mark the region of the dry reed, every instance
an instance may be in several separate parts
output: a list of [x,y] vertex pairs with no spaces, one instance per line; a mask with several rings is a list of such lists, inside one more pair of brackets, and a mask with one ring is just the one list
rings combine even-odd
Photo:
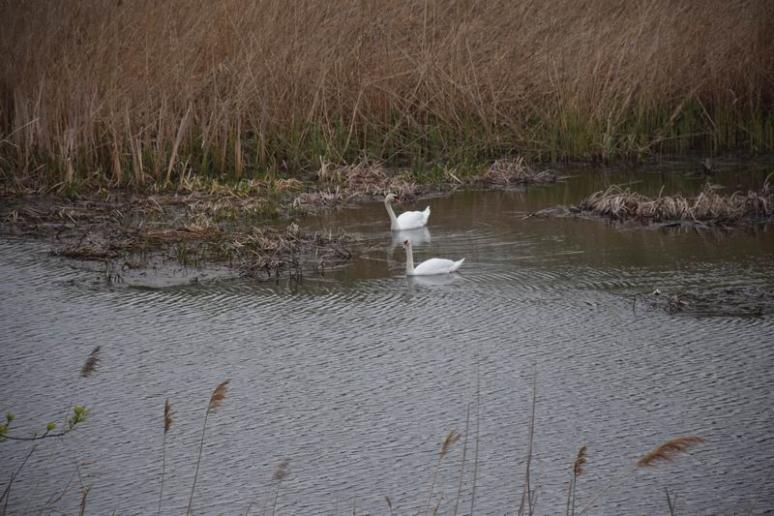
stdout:
[[164,423],[164,434],[168,433],[171,427],[173,422],[171,406],[168,399],[165,402],[164,411],[164,415],[163,419]]
[[575,497],[577,478],[584,473],[584,467],[587,461],[586,456],[587,448],[584,444],[578,451],[572,466],[572,471],[573,475],[570,482],[568,490],[567,510],[566,514],[570,516],[574,515],[575,509]]
[[166,436],[171,428],[173,422],[171,405],[168,399],[164,403],[163,424],[162,453],[162,468],[160,486],[160,490],[157,514],[161,514],[163,495],[165,476],[165,465],[166,461],[165,458]]
[[515,159],[499,159],[494,162],[480,180],[481,181],[503,187],[511,184],[542,183],[552,183],[557,181],[558,177],[553,173],[547,170],[538,171],[527,165],[523,157],[519,157]]
[[211,396],[205,415],[201,436],[193,481],[186,514],[191,515],[193,500],[200,465],[208,417],[211,413],[215,413],[219,409],[227,394],[227,387],[230,382],[229,378],[218,385],[214,390]]
[[100,353],[101,346],[96,346],[90,354],[82,367],[81,372],[81,377],[89,377],[96,369],[99,363],[100,359],[99,355]]
[[446,436],[442,442],[441,446],[433,473],[427,505],[427,512],[433,514],[436,512],[440,504],[440,500],[431,512],[431,509],[430,509],[439,470],[442,461],[454,445],[461,437],[459,433],[455,430],[451,430]]
[[662,444],[653,450],[642,456],[636,463],[636,467],[649,467],[659,462],[670,462],[678,455],[684,453],[692,446],[704,442],[703,438],[696,436],[687,436],[673,439]]
[[392,163],[496,158],[516,151],[538,157],[602,158],[688,148],[766,150],[774,148],[773,97],[774,87],[774,4],[767,0],[743,0],[678,3],[662,0],[634,4],[621,0],[580,3],[568,0],[522,1],[425,0],[385,4],[348,0],[323,5],[311,0],[224,0],[214,3],[203,0],[108,2],[101,0],[44,0],[29,2],[0,1],[0,168],[3,180],[19,185],[38,182],[66,186],[106,180],[114,184],[177,184],[194,176],[255,177],[315,169],[321,156],[334,163],[352,163],[364,155]]
[[774,217],[774,190],[770,189],[768,179],[760,191],[734,192],[729,195],[721,194],[707,185],[700,194],[693,198],[680,195],[649,197],[614,185],[604,191],[595,192],[579,203],[576,210],[615,220],[636,220],[642,222],[664,222],[683,221],[693,223],[718,224],[762,220]]

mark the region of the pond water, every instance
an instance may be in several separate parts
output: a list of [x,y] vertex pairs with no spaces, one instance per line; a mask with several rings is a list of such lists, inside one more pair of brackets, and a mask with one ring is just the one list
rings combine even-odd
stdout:
[[[50,420],[60,422],[74,402],[90,408],[89,421],[65,438],[42,441],[12,486],[10,513],[78,512],[83,487],[88,486],[87,514],[145,514],[157,512],[161,471],[164,400],[171,401],[175,422],[166,437],[166,475],[162,513],[182,514],[188,503],[205,413],[212,389],[226,378],[231,380],[222,408],[209,416],[193,505],[195,514],[275,513],[280,514],[389,514],[411,514],[424,513],[439,503],[438,514],[452,514],[459,494],[459,514],[469,513],[475,474],[475,513],[516,514],[523,493],[533,383],[536,390],[531,486],[537,489],[537,514],[563,513],[574,454],[586,444],[589,461],[577,484],[576,505],[592,514],[667,513],[664,487],[677,497],[678,513],[755,513],[771,509],[774,496],[774,410],[770,400],[774,379],[774,225],[733,230],[653,229],[588,220],[523,218],[525,213],[549,206],[570,203],[611,183],[626,183],[644,193],[695,191],[705,182],[682,164],[663,163],[630,170],[577,170],[562,184],[510,192],[462,192],[417,203],[432,206],[429,230],[412,233],[416,261],[432,256],[466,260],[458,276],[406,279],[401,235],[392,235],[380,203],[343,210],[302,222],[302,226],[357,236],[356,259],[346,267],[296,283],[215,279],[164,288],[101,285],[84,265],[50,257],[41,242],[0,239],[0,409],[14,412],[16,433],[39,431]],[[637,458],[667,439],[694,434],[707,440],[673,462],[633,471]],[[770,168],[727,163],[712,181],[733,187],[759,185]],[[31,447],[28,443],[2,442],[3,486]],[[692,303],[676,314],[651,306],[656,288],[665,296],[690,294]],[[440,443],[451,429],[464,434],[468,435],[463,466],[463,438],[439,461]],[[100,366],[90,378],[79,377],[84,358],[99,344]],[[286,479],[273,479],[276,465],[288,460]]]

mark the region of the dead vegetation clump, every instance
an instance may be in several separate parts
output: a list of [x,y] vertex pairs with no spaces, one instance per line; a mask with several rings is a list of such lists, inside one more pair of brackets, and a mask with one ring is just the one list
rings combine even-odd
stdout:
[[513,159],[501,159],[494,161],[487,171],[477,181],[487,184],[503,187],[516,184],[539,184],[552,183],[558,181],[558,176],[549,170],[538,171],[526,163],[523,157]]
[[697,197],[686,197],[682,195],[666,196],[659,195],[656,199],[614,185],[604,191],[595,192],[580,202],[572,211],[622,221],[632,220],[645,223],[682,222],[708,224],[728,224],[766,220],[774,217],[774,196],[767,179],[760,191],[735,192],[725,196],[708,184]]
[[661,289],[657,289],[648,296],[644,297],[645,304],[650,309],[663,311],[671,315],[686,313],[687,314],[703,316],[738,317],[760,317],[766,314],[774,312],[774,297],[769,284],[758,285],[708,288],[684,290],[671,293],[662,293]]
[[284,230],[254,228],[251,232],[234,235],[233,239],[224,245],[230,260],[234,262],[241,276],[258,279],[279,278],[282,273],[287,273],[290,277],[298,279],[302,276],[305,268],[311,268],[322,273],[328,267],[348,261],[351,257],[351,252],[344,246],[348,238],[341,236],[303,233],[296,224],[291,224]]

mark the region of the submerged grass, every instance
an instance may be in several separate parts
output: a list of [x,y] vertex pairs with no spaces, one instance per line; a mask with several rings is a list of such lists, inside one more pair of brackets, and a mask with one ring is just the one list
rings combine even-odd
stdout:
[[42,184],[70,191],[101,185],[174,186],[194,178],[270,179],[297,177],[317,169],[322,159],[335,164],[354,163],[364,156],[417,171],[418,176],[517,154],[535,158],[605,159],[687,149],[765,151],[774,149],[774,39],[774,6],[769,0],[742,0],[679,4],[666,0],[638,3],[604,0],[588,4],[568,0],[412,1],[387,5],[351,0],[322,5],[310,0],[221,0],[215,4],[202,0],[107,2],[100,0],[43,0],[31,3],[2,0],[0,4],[0,134],[0,177],[16,189]]

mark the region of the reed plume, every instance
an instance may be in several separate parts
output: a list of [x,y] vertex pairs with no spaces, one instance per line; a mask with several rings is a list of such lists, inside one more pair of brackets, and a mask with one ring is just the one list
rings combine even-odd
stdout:
[[568,515],[574,515],[575,505],[575,497],[577,477],[581,476],[584,472],[584,467],[587,461],[586,456],[587,448],[584,444],[578,451],[572,466],[573,477],[571,479],[568,491],[567,512]]
[[[459,433],[455,430],[451,430],[446,436],[442,442],[441,448],[439,451],[438,458],[433,473],[427,507],[427,512],[432,513],[436,512],[430,510],[435,485],[437,480],[437,476],[439,471],[441,462],[453,446],[461,437]],[[438,507],[436,505],[435,510],[437,511]]]
[[272,476],[272,480],[278,483],[276,488],[275,495],[272,508],[271,515],[274,516],[276,509],[282,481],[289,475],[289,459],[285,459],[278,464]]
[[677,456],[682,453],[686,453],[688,449],[694,445],[704,442],[704,439],[698,436],[687,436],[676,438],[666,442],[641,457],[636,464],[636,468],[649,467],[659,462],[670,462]]
[[186,514],[191,514],[192,509],[192,505],[201,459],[208,417],[212,413],[216,412],[226,397],[227,391],[227,386],[231,380],[227,379],[218,385],[214,390],[211,396],[205,415],[196,464],[193,482]]
[[441,458],[445,457],[451,447],[461,438],[460,434],[455,430],[453,430],[448,433],[443,442],[441,449],[439,453]]
[[[639,468],[655,466],[658,462],[670,462],[676,458],[680,453],[686,453],[689,448],[697,444],[705,442],[704,438],[697,436],[686,436],[673,439],[664,443],[642,456],[634,465],[627,475],[621,475],[615,480],[618,482],[635,471]],[[598,492],[586,505],[579,514],[583,514],[590,510],[594,502],[609,490],[615,483],[611,483],[604,489]]]
[[225,398],[227,393],[227,387],[230,381],[231,380],[226,380],[218,385],[212,394],[208,407],[208,412],[216,412]]
[[99,363],[100,359],[99,355],[100,353],[101,346],[96,346],[92,351],[86,360],[81,370],[81,377],[89,377],[96,369]]
[[573,465],[573,472],[576,477],[581,475],[584,471],[583,466],[587,463],[586,456],[586,452],[587,448],[584,444],[579,450],[577,454],[576,459]]
[[171,406],[168,399],[165,401],[164,412],[164,434],[168,433],[171,427],[173,422]]
[[280,462],[276,467],[271,480],[278,481],[282,481],[288,476],[289,472],[289,465],[290,461],[287,459]]

